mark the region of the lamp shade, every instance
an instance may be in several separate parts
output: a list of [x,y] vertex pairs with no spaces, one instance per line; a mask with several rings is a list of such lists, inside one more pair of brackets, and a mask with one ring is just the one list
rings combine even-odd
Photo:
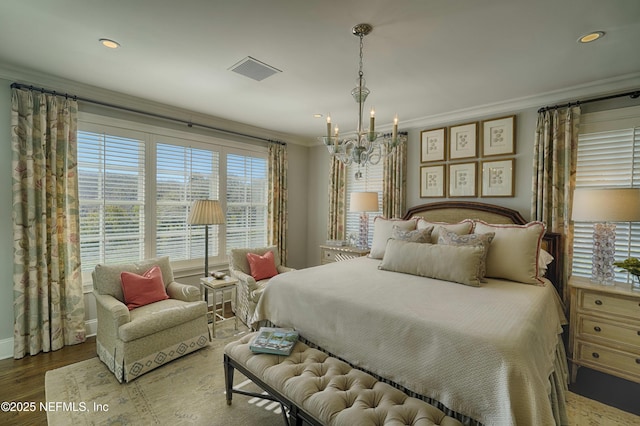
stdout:
[[192,206],[190,214],[188,218],[188,223],[192,225],[205,225],[222,224],[225,222],[225,218],[222,209],[218,200],[195,200]]
[[350,203],[349,212],[360,212],[377,211],[379,210],[378,203],[378,192],[352,192],[350,195]]
[[596,222],[621,222],[640,221],[640,188],[611,188],[609,189],[575,189],[574,194],[572,217],[573,221]]

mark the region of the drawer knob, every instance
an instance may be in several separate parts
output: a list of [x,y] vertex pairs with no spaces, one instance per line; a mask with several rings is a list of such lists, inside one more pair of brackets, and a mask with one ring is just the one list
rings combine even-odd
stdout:
[[594,329],[596,332],[600,332],[601,330],[602,329],[598,326],[595,326]]
[[596,301],[595,299],[595,304],[598,305],[602,305],[603,303],[601,300],[597,299]]
[[597,352],[593,352],[592,355],[593,357],[597,359],[598,357],[599,359],[599,354]]
[[638,364],[640,364],[640,358],[636,358],[635,362]]

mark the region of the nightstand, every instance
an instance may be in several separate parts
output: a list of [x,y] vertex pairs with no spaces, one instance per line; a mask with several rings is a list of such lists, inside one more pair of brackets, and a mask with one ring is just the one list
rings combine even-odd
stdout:
[[351,246],[336,246],[320,245],[321,253],[321,264],[326,264],[355,258],[368,255],[371,249],[363,249]]
[[589,279],[576,277],[569,279],[571,308],[570,313],[570,329],[569,354],[571,365],[571,382],[575,381],[578,368],[584,366],[638,383],[640,383],[640,292],[632,291],[630,285],[619,284],[612,286],[593,284]]

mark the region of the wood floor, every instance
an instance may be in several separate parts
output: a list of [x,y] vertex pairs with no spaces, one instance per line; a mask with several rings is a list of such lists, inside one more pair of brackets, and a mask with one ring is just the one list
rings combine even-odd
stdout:
[[27,356],[19,360],[10,359],[0,360],[0,401],[35,402],[36,408],[35,412],[0,412],[0,425],[28,425],[39,426],[48,424],[46,411],[40,409],[40,402],[45,403],[45,375],[46,371],[95,357],[96,353],[95,337],[89,337],[85,343],[72,346],[67,346],[57,351],[39,354],[34,356]]

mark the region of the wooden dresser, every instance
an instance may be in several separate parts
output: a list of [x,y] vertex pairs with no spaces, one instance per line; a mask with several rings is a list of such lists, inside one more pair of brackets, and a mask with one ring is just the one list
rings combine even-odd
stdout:
[[363,256],[365,256],[371,251],[368,249],[361,249],[356,247],[350,246],[338,246],[320,245],[321,253],[321,264],[325,264],[343,260],[345,260]]
[[632,291],[628,285],[605,286],[591,283],[589,279],[573,277],[569,281],[571,302],[569,355],[571,364],[571,382],[575,381],[578,368],[584,366],[635,382],[640,383],[640,292]]

